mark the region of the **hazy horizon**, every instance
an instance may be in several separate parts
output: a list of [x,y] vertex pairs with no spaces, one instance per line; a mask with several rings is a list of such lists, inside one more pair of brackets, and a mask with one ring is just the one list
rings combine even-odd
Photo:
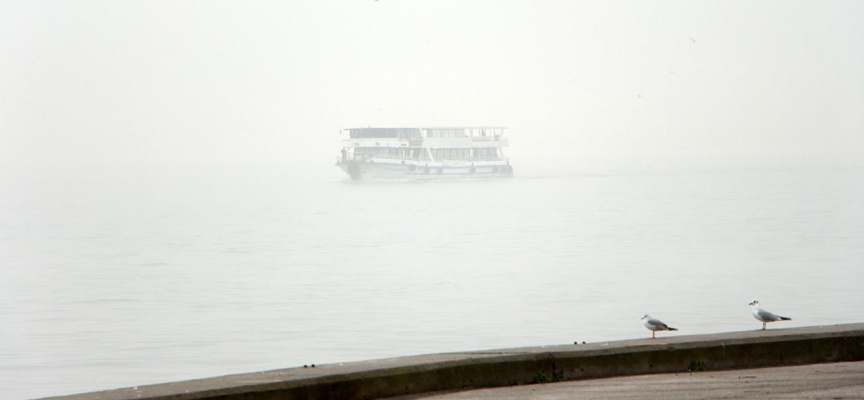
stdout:
[[80,1],[76,2],[0,1],[0,163],[6,172],[17,176],[75,166],[274,165],[278,168],[328,169],[340,150],[339,129],[351,126],[497,125],[508,127],[513,165],[550,170],[729,167],[736,164],[766,166],[860,166],[864,157],[864,31],[864,4],[857,2],[624,2],[422,1],[373,0],[277,3]]

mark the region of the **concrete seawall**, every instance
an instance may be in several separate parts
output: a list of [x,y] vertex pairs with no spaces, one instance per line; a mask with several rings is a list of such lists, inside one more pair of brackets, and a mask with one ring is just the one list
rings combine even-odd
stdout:
[[686,371],[690,369],[721,370],[864,360],[864,324],[842,325],[751,331],[704,335],[680,336],[669,334],[661,338],[574,345],[565,345],[427,355],[339,364],[318,365],[314,368],[295,368],[113,390],[52,398],[65,400],[172,399],[268,400],[283,399],[374,399],[447,390],[505,386],[557,380],[569,380]]

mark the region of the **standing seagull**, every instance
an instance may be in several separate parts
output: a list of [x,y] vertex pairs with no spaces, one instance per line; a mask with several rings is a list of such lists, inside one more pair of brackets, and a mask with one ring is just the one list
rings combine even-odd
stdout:
[[677,331],[677,329],[669,326],[661,321],[656,319],[651,318],[651,315],[645,314],[642,318],[642,320],[645,320],[644,325],[647,329],[652,330],[652,339],[655,338],[656,331]]
[[791,318],[777,315],[766,310],[760,308],[758,300],[753,300],[749,305],[753,307],[751,311],[754,318],[764,323],[762,330],[766,330],[766,326],[768,322],[774,322],[784,320],[791,320]]

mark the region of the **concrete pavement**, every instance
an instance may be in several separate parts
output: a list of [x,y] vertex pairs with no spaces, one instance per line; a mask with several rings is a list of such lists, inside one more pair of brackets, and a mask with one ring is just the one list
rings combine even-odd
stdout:
[[399,398],[402,400],[415,399],[430,400],[557,400],[571,399],[602,400],[632,400],[654,398],[666,400],[707,398],[720,399],[864,399],[864,362],[848,362],[801,366],[721,371],[709,371],[637,376],[517,386],[502,388],[471,390],[448,394],[433,394]]

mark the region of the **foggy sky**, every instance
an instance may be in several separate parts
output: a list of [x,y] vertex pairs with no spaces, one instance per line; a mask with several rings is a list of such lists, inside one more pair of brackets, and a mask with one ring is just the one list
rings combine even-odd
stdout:
[[839,1],[658,1],[607,2],[551,1],[461,1],[355,0],[349,1],[236,2],[104,1],[0,1],[0,163],[6,174],[78,163],[113,165],[270,164],[330,170],[340,148],[338,129],[357,126],[496,125],[509,127],[513,164],[548,163],[563,165],[574,159],[614,163],[775,161],[850,164],[864,157],[864,1]]

